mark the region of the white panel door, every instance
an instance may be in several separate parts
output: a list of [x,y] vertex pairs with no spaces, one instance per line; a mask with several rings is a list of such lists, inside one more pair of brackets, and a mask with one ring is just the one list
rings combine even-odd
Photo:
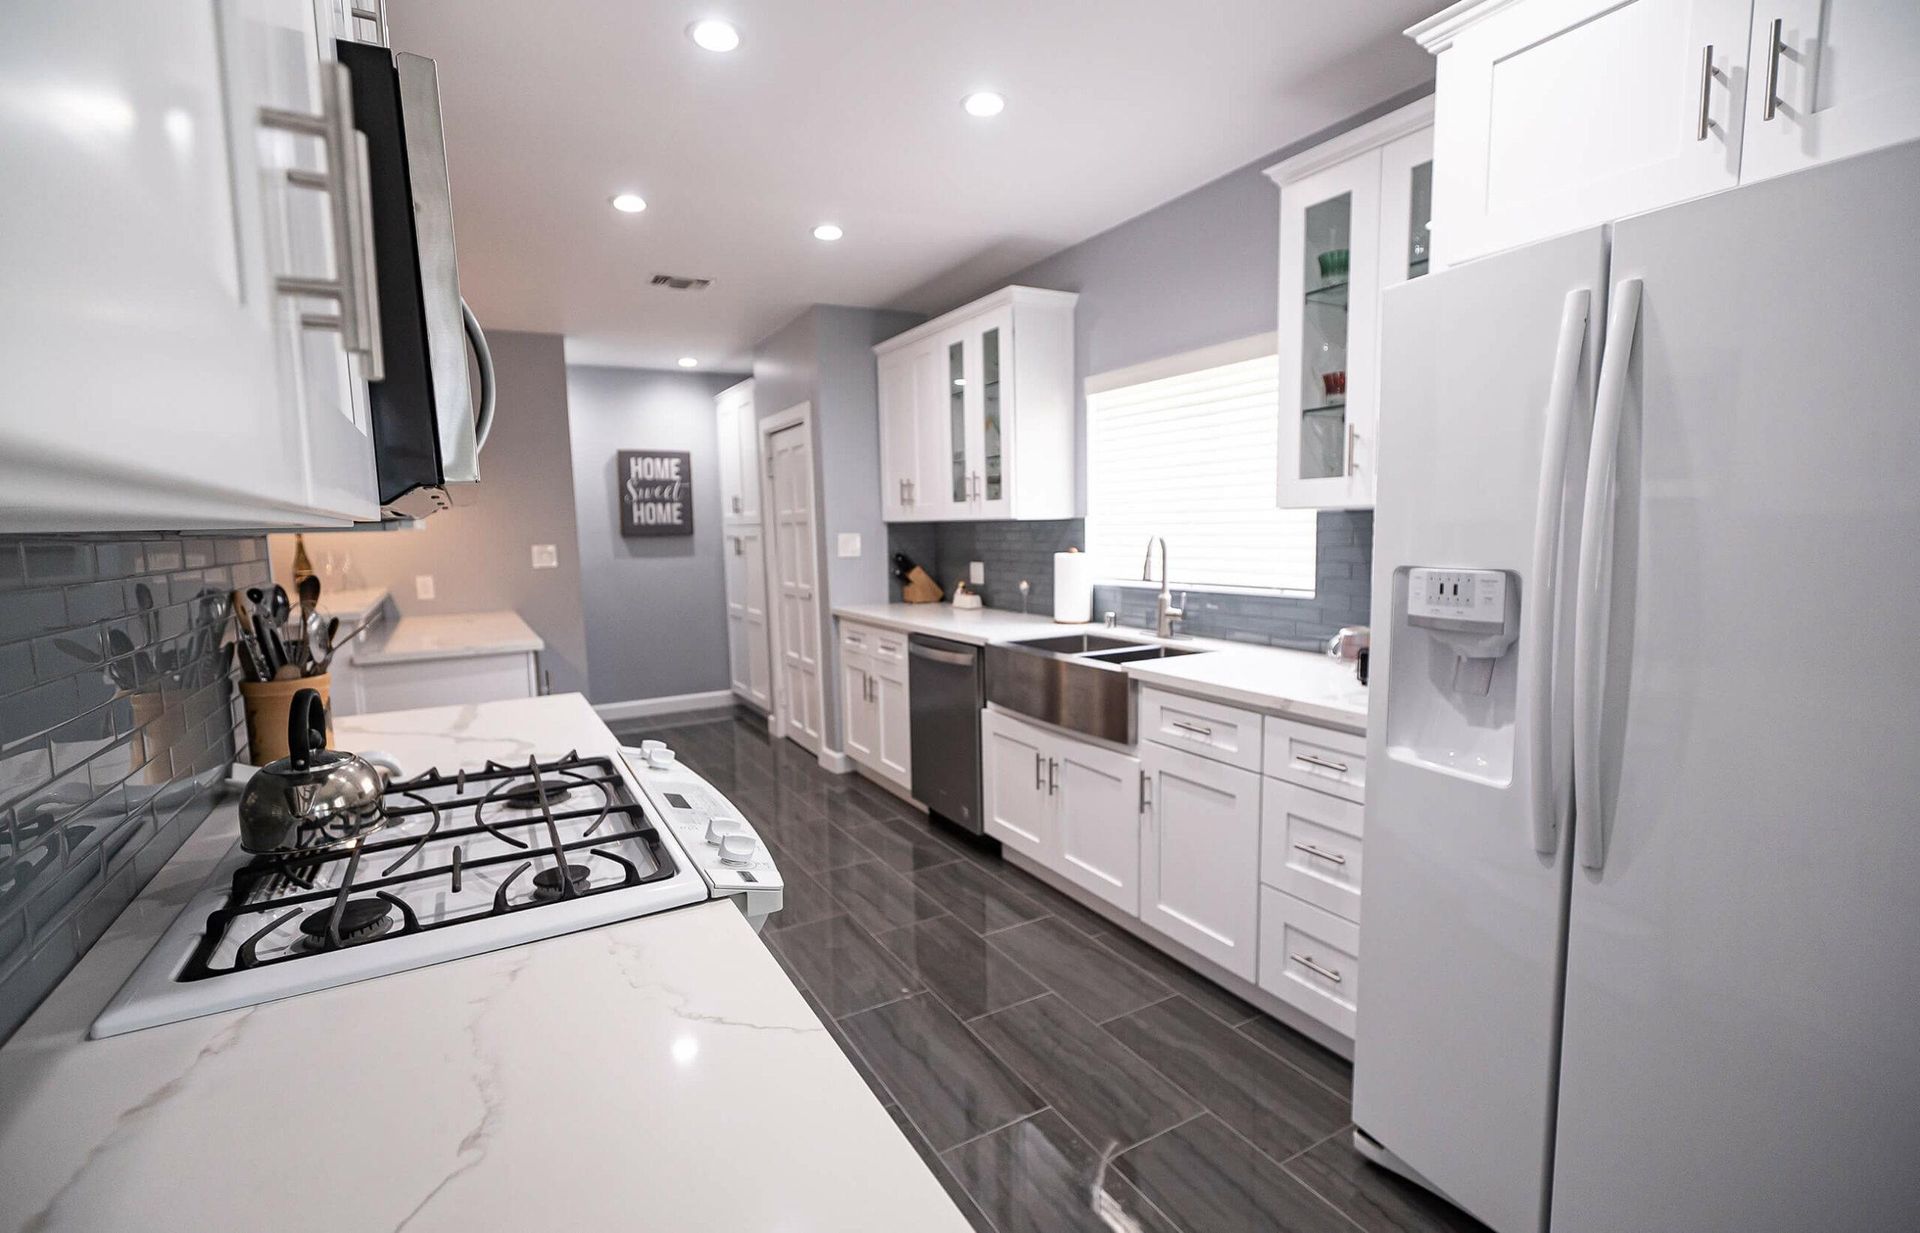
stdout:
[[1534,0],[1507,7],[1461,33],[1440,56],[1436,132],[1436,253],[1444,265],[1735,185],[1738,181],[1751,0]]
[[911,518],[921,521],[960,517],[949,486],[947,383],[942,376],[947,353],[940,338],[930,338],[910,347],[916,452],[909,477],[908,498]]
[[[743,563],[744,602],[741,606],[744,632],[746,637],[746,696],[754,705],[770,710],[772,705],[771,634],[768,622],[766,553],[762,529],[757,526],[741,526],[734,533]],[[748,484],[756,493],[756,506],[758,484]]]
[[[1352,775],[1364,772],[1366,888],[1360,942],[1370,970],[1356,1016],[1354,1109],[1356,1124],[1496,1230],[1538,1230],[1546,1197],[1566,849],[1559,827],[1566,811],[1569,706],[1538,703],[1544,687],[1568,693],[1571,638],[1552,597],[1569,591],[1590,409],[1605,303],[1605,233],[1597,228],[1390,287],[1383,295],[1382,472],[1375,520],[1370,708],[1364,761],[1338,746],[1309,744],[1309,731],[1280,726],[1266,767],[1329,791],[1357,795]],[[1454,658],[1421,630],[1401,637],[1405,570],[1434,564],[1507,569],[1518,575],[1522,627],[1513,697],[1524,701],[1521,714],[1449,692]],[[1497,732],[1482,748],[1505,753],[1498,775],[1449,761],[1451,737]],[[1534,517],[1544,489],[1553,527],[1536,544]],[[1548,423],[1559,424],[1559,466],[1553,467]]]
[[0,143],[10,184],[0,229],[0,530],[290,524],[308,499],[302,419],[288,401],[279,334],[282,308],[267,275],[255,98],[240,90],[247,58],[286,31],[241,5],[223,17],[201,0],[127,4],[81,0],[55,5],[9,6],[0,53]]
[[[1741,178],[1747,182],[1920,137],[1920,5],[1911,0],[1755,0],[1750,55],[1752,65]],[[1768,82],[1774,86],[1769,107]]]
[[817,604],[812,462],[808,425],[804,423],[775,432],[768,441],[772,456],[772,497],[774,504],[774,551],[781,661],[778,709],[789,736],[809,751],[819,752],[823,719],[823,689]]
[[1131,915],[1139,914],[1140,804],[1143,789],[1140,759],[1127,754],[1064,739],[1058,742],[1051,771],[1054,789],[1058,852],[1054,868],[1068,879]]
[[762,518],[760,489],[758,479],[762,472],[761,442],[754,393],[754,383],[750,380],[734,388],[736,400],[734,430],[740,498],[739,521],[757,525]]
[[725,586],[729,651],[729,672],[731,688],[736,694],[745,695],[750,689],[749,638],[746,631],[746,558],[739,537],[731,532],[725,538],[726,551],[724,580]]
[[881,488],[883,519],[887,521],[906,521],[914,518],[909,488],[917,474],[919,435],[914,394],[914,355],[912,349],[902,349],[877,357],[877,399],[881,448]]
[[1050,867],[1054,867],[1054,837],[1052,799],[1048,790],[1047,767],[1053,743],[1049,736],[993,710],[982,713],[983,791],[985,803],[984,831],[1002,844]]
[[[1612,278],[1644,280],[1626,384],[1611,510],[1592,529],[1610,548],[1590,650],[1604,670],[1594,748],[1574,748],[1596,791],[1578,796],[1551,1226],[1556,1229],[1909,1230],[1920,1212],[1920,948],[1920,758],[1920,641],[1913,638],[1913,582],[1920,569],[1920,425],[1913,413],[1920,366],[1913,330],[1920,261],[1909,203],[1920,200],[1920,148],[1909,144],[1616,225]],[[1811,648],[1833,646],[1838,620],[1848,646],[1872,649],[1852,669]],[[1368,927],[1382,898],[1378,865],[1369,864]],[[1609,339],[1609,361],[1629,340]]]
[[1256,979],[1260,838],[1260,774],[1152,743],[1140,745],[1140,765],[1148,780],[1141,836],[1139,917],[1143,923],[1247,980]]
[[738,402],[731,389],[715,396],[716,431],[719,478],[723,522],[730,524],[739,521],[743,502],[743,481],[757,485],[758,472],[742,474],[738,441],[740,431]]

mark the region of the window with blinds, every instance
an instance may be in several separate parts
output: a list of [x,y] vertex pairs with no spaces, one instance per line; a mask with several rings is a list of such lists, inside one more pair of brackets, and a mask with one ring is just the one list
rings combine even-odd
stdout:
[[1316,518],[1313,511],[1276,508],[1279,401],[1277,356],[1266,355],[1088,392],[1088,547],[1097,580],[1139,583],[1146,544],[1156,534],[1167,540],[1172,585],[1199,590],[1239,590],[1312,594],[1315,584]]

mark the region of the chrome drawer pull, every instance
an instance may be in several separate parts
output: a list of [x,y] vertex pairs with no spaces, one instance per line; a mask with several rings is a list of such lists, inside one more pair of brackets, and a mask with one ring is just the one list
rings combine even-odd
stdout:
[[1036,783],[1036,791],[1045,790],[1047,786],[1046,779],[1042,769],[1042,758],[1037,749],[1034,755]]
[[1289,958],[1302,966],[1335,983],[1342,983],[1342,976],[1338,971],[1329,969],[1315,962],[1311,956],[1304,955],[1297,953],[1290,953]]
[[1294,843],[1294,848],[1316,858],[1327,861],[1340,866],[1347,864],[1347,858],[1342,855],[1328,852],[1310,844],[1300,843]]
[[1296,755],[1297,759],[1304,763],[1343,774],[1348,773],[1350,769],[1347,764],[1319,757],[1315,755],[1302,753]]
[[1177,720],[1172,720],[1170,726],[1205,739],[1211,739],[1213,735],[1212,729],[1208,727]]
[[1763,122],[1774,120],[1780,101],[1778,94],[1778,77],[1779,63],[1783,53],[1783,19],[1776,18],[1771,24],[1769,30],[1769,47],[1764,82]]

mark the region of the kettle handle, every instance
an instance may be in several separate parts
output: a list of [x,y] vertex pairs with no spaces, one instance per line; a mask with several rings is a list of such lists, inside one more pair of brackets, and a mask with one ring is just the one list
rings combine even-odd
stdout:
[[292,770],[303,771],[310,769],[312,755],[325,749],[325,709],[318,691],[311,688],[302,688],[296,692],[290,705],[288,725],[288,745]]

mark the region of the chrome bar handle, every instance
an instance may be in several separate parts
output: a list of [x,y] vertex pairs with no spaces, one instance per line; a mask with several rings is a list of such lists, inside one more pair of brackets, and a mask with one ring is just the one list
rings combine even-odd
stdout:
[[1336,865],[1343,866],[1347,864],[1347,858],[1340,854],[1328,852],[1314,845],[1305,843],[1295,843],[1292,847],[1315,858],[1327,861]]
[[1151,806],[1151,782],[1149,773],[1143,769],[1139,773],[1140,780],[1139,785],[1138,812],[1145,813]]
[[1710,125],[1710,102],[1711,86],[1714,75],[1713,58],[1713,45],[1709,43],[1703,49],[1702,58],[1696,133],[1696,141],[1706,141],[1709,135]]
[[1303,753],[1295,755],[1298,760],[1309,765],[1343,774],[1348,772],[1350,768],[1348,764],[1328,759],[1322,758],[1312,754]]
[[1203,725],[1194,724],[1178,720],[1170,721],[1171,726],[1189,734],[1198,736],[1204,739],[1211,739],[1213,733],[1212,729]]
[[1048,758],[1047,791],[1050,796],[1057,794],[1057,759]]
[[1043,790],[1048,786],[1042,768],[1042,758],[1037,749],[1034,754],[1036,785],[1036,791]]
[[1327,968],[1316,962],[1311,956],[1290,952],[1289,958],[1326,979],[1336,983],[1342,983],[1343,979],[1339,971]]
[[1349,419],[1346,435],[1346,444],[1345,475],[1351,476],[1355,470],[1355,452],[1357,429],[1355,424]]
[[336,65],[343,107],[341,111],[343,136],[350,155],[345,161],[346,178],[342,192],[355,207],[349,253],[354,272],[353,285],[360,296],[360,322],[362,333],[357,349],[364,358],[364,378],[370,382],[384,381],[384,357],[379,308],[371,188],[370,156],[367,137],[352,126],[349,70],[343,65]]
[[1768,55],[1764,81],[1763,122],[1775,119],[1778,103],[1778,69],[1783,50],[1783,19],[1775,17],[1770,26]]

